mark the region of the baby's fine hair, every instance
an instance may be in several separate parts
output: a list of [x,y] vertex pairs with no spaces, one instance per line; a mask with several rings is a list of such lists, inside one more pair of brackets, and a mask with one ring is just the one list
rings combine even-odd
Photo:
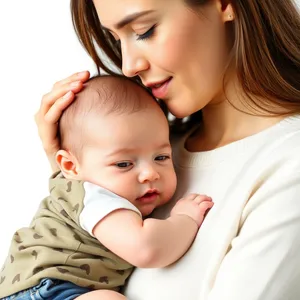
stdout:
[[83,90],[76,94],[74,100],[64,111],[59,121],[59,135],[62,149],[69,151],[78,159],[80,159],[82,149],[86,141],[85,134],[88,130],[86,125],[91,117],[100,118],[112,114],[132,114],[146,108],[148,103],[147,99],[151,101],[156,101],[150,93],[137,83],[123,76],[99,75],[89,79],[84,85]]

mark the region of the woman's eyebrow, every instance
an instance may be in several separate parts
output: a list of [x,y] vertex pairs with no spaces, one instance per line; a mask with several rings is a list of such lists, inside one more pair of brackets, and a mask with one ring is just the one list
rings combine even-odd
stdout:
[[[148,11],[144,11],[131,14],[127,16],[119,22],[113,26],[115,27],[113,28],[120,29],[132,22],[139,18],[143,16],[154,12],[154,10],[146,10]],[[102,27],[103,28],[107,30],[109,30],[108,28]]]

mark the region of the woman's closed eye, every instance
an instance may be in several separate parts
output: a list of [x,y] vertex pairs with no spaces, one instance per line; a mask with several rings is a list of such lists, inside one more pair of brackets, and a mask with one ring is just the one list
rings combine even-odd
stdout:
[[155,31],[156,25],[153,25],[149,30],[142,34],[137,34],[137,40],[145,40],[151,38]]

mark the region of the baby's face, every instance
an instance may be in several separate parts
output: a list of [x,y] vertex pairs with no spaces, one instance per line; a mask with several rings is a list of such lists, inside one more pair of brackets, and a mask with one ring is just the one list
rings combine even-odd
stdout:
[[111,114],[107,116],[96,118],[92,117],[88,125],[88,142],[84,147],[80,167],[80,171],[82,179],[101,186],[128,200],[139,209],[144,216],[149,215],[156,207],[164,204],[172,198],[176,187],[176,175],[173,167],[171,147],[169,141],[169,132],[167,120],[157,104],[153,103],[147,108],[132,114]]

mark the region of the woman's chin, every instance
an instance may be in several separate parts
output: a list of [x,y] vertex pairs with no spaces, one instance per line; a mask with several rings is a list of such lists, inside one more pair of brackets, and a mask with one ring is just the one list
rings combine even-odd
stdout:
[[182,119],[189,116],[198,111],[198,108],[197,103],[193,103],[189,98],[177,96],[178,97],[173,97],[168,99],[164,101],[167,106],[170,113],[175,117],[179,119]]
[[179,119],[183,119],[187,117],[198,111],[191,109],[187,109],[186,107],[182,107],[178,106],[177,108],[168,107],[169,110],[171,114],[175,117]]

